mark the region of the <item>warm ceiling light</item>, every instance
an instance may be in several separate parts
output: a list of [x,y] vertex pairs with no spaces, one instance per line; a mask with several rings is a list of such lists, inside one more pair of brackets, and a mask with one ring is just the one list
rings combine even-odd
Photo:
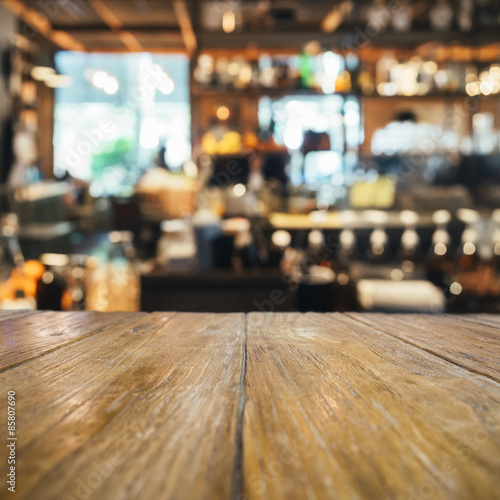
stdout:
[[51,74],[52,76],[55,72],[54,68],[48,67],[40,66],[36,66],[32,68],[31,73],[31,77],[35,80],[39,81],[43,81],[47,79]]
[[222,28],[225,33],[230,33],[234,32],[236,25],[236,17],[234,12],[232,11],[226,11],[223,13],[222,20]]
[[225,106],[220,106],[217,110],[217,118],[222,121],[224,121],[228,119],[230,115],[230,110]]

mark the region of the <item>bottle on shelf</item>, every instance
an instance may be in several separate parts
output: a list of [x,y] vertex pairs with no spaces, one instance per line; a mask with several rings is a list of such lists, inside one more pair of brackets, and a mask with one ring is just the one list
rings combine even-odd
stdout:
[[322,231],[318,229],[314,229],[309,232],[307,239],[306,258],[306,262],[308,262],[312,265],[319,265],[325,267],[331,267],[331,261],[330,256],[325,246],[325,239],[324,235]]
[[288,231],[284,230],[278,230],[274,231],[271,237],[271,244],[268,250],[269,265],[272,267],[276,267],[281,266],[283,262],[283,258],[287,249],[289,248],[292,241],[292,236]]
[[398,252],[398,258],[403,274],[411,275],[415,269],[415,265],[421,264],[423,260],[420,250],[420,238],[416,230],[416,226],[420,217],[415,211],[403,210],[400,214],[400,218],[404,226],[404,230],[401,237],[400,248]]
[[70,303],[69,308],[73,311],[85,310],[85,298],[86,292],[85,285],[86,269],[88,256],[76,254],[69,256],[69,264],[67,277],[69,301]]
[[341,219],[343,228],[339,235],[339,247],[336,256],[335,269],[338,275],[343,273],[349,275],[352,261],[357,258],[356,246],[357,240],[353,228],[357,216],[354,211],[347,210],[341,213]]
[[379,264],[388,262],[390,260],[389,241],[388,236],[385,230],[385,225],[387,224],[388,216],[386,212],[375,210],[365,212],[365,214],[368,220],[373,223],[374,228],[370,236],[370,244],[367,253],[367,260],[373,264]]
[[451,237],[447,230],[447,226],[451,218],[450,212],[446,210],[439,210],[434,213],[432,218],[436,228],[433,234],[431,247],[429,250],[427,259],[428,263],[428,280],[437,286],[442,287],[447,276],[450,276],[453,271],[453,253],[451,249]]
[[491,263],[493,272],[498,283],[500,286],[500,209],[495,209],[492,214],[492,221],[494,228],[492,235],[492,258]]
[[250,221],[248,221],[248,227],[238,232],[235,238],[234,249],[235,247],[235,255],[234,257],[238,267],[248,269],[257,266],[259,259],[258,250],[252,233]]
[[476,271],[480,262],[478,243],[479,237],[475,225],[478,221],[480,217],[478,211],[467,209],[461,209],[457,211],[457,217],[465,224],[465,228],[461,236],[461,244],[460,244],[456,254],[457,270],[459,272],[469,272]]
[[438,0],[435,6],[431,9],[429,13],[430,23],[432,28],[437,31],[446,31],[450,29],[453,19],[453,10],[446,0]]
[[86,278],[86,301],[85,305],[87,310],[108,311],[121,311],[132,312],[140,310],[140,279],[139,272],[135,263],[135,250],[133,246],[133,234],[129,231],[114,231],[108,234],[109,245],[107,254],[102,263],[97,257],[88,258],[88,272]]
[[356,244],[356,237],[353,229],[357,217],[354,211],[344,211],[341,215],[342,224],[343,228],[339,235],[339,246],[335,261],[336,277],[334,285],[334,310],[342,312],[347,311],[354,311],[358,310],[357,290],[357,285],[354,279],[351,268],[353,260],[357,259]]

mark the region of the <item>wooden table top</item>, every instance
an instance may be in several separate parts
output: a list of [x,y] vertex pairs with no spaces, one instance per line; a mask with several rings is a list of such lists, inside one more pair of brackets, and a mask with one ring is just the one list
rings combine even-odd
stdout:
[[[218,499],[491,499],[500,498],[500,317],[485,315],[468,316],[426,315],[255,313],[245,314],[4,312],[0,314],[1,440],[7,436],[7,390],[16,392],[16,494],[11,498],[43,500]],[[0,476],[6,478],[8,448],[0,447]],[[9,498],[6,481],[2,479],[0,498]]]

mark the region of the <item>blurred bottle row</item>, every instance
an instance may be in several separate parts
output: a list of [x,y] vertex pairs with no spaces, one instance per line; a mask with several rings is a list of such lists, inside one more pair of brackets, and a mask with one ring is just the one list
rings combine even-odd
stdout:
[[241,56],[230,58],[223,56],[216,57],[206,54],[200,55],[194,73],[194,79],[201,89],[223,89],[227,90],[262,89],[315,89],[326,94],[355,91],[368,95],[377,94],[383,96],[421,96],[433,93],[460,93],[472,96],[482,95],[486,96],[500,93],[500,65],[496,63],[481,62],[471,63],[453,61],[449,62],[440,62],[415,56],[406,60],[398,59],[394,52],[388,51],[374,64],[362,62],[354,53],[341,54],[323,50],[318,43],[310,42],[300,55],[261,55],[257,60],[251,60]]

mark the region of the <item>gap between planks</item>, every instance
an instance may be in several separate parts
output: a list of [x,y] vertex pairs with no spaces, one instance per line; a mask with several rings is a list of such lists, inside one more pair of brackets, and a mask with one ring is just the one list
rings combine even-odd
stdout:
[[240,394],[238,412],[238,416],[236,432],[236,450],[233,479],[233,500],[240,500],[244,498],[243,487],[243,428],[244,412],[246,401],[246,397],[245,388],[246,384],[247,354],[247,322],[248,314],[244,312],[244,325],[242,353],[242,366],[240,382]]

